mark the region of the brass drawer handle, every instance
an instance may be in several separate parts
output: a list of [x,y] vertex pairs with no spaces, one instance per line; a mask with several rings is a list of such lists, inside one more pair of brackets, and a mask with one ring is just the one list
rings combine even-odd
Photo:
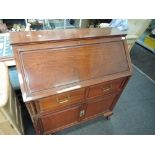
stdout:
[[107,87],[109,88],[102,88],[103,92],[107,92],[111,90],[112,88],[112,84],[111,84]]
[[70,100],[70,96],[68,95],[63,99],[56,98],[57,102],[60,104],[68,102]]
[[85,114],[85,110],[81,110],[80,113],[80,117],[84,116]]

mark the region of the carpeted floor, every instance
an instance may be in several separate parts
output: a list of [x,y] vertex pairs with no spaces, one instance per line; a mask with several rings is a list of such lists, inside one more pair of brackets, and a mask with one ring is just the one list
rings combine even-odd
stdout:
[[144,72],[150,77],[154,80],[155,80],[155,53],[153,53],[137,43],[133,46],[133,47],[130,53],[131,53],[131,57],[133,64],[134,64]]

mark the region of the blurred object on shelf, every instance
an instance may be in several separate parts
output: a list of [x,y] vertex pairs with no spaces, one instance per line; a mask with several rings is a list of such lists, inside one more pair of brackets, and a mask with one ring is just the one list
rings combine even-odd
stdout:
[[13,24],[13,28],[11,29],[14,33],[14,31],[18,32],[21,31],[25,31],[25,25],[17,24]]
[[36,19],[28,19],[27,22],[30,23],[35,23],[36,21]]
[[117,28],[122,31],[124,31],[128,30],[128,20],[126,19],[113,19],[110,24],[109,27],[113,27]]
[[[2,19],[4,20],[0,20],[0,24],[1,22],[5,23],[9,31],[27,31],[44,30],[61,29],[68,29],[75,28],[88,27],[88,21],[90,20],[84,19],[85,20],[79,19]],[[32,25],[27,25],[30,24]]]
[[3,23],[5,23],[9,31],[24,31],[26,26],[26,24],[25,19],[3,19]]
[[44,20],[42,19],[28,19],[28,23],[32,24],[31,25],[30,27],[31,29],[32,30],[43,30],[44,22]]
[[[42,29],[45,30],[49,30],[53,29],[50,24],[48,19],[44,19],[43,21],[43,25]],[[54,28],[55,28],[55,27],[54,26]]]
[[3,33],[8,32],[8,28],[7,28],[6,24],[2,23],[0,23],[0,33]]
[[25,30],[26,31],[30,31],[31,24],[29,23],[27,23]]
[[49,22],[50,27],[51,25],[51,29],[59,28],[58,29],[60,28],[63,29],[64,27],[64,19],[50,19],[48,20]]
[[73,19],[68,19],[69,23],[72,25],[76,24],[75,23],[75,20]]
[[51,29],[55,29],[55,24],[53,22],[49,22]]
[[111,19],[90,19],[89,22],[90,22],[89,26],[90,28],[94,28],[99,27],[100,24],[103,23],[109,23],[113,20]]
[[98,26],[101,28],[109,27],[110,24],[108,23],[102,23]]
[[126,19],[111,19],[113,20],[109,23],[104,22],[99,24],[98,27],[102,28],[107,27],[117,28],[122,31],[126,31],[128,28],[128,20]]
[[81,26],[80,22],[81,23],[80,19],[68,19],[66,20],[65,21],[65,28],[67,29],[76,28],[80,28]]
[[25,27],[26,29],[25,25],[21,25],[20,30],[21,31],[25,31]]

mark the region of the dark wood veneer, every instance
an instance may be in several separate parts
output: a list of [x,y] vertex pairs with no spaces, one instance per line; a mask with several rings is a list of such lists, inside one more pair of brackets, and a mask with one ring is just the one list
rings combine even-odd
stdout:
[[15,57],[23,99],[30,114],[37,134],[49,134],[61,130],[65,128],[96,117],[102,115],[108,118],[112,115],[112,111],[131,75],[131,63],[126,43],[125,34],[116,29],[109,28],[99,29],[93,28],[95,29],[84,29],[62,30],[45,31],[25,32],[11,33],[10,35]]

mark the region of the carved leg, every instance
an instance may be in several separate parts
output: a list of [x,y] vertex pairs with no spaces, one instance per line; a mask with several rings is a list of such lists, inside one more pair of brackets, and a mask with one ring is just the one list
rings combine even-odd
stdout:
[[109,112],[106,112],[103,114],[106,119],[109,120],[110,120],[111,117],[113,113],[112,111],[107,111]]

